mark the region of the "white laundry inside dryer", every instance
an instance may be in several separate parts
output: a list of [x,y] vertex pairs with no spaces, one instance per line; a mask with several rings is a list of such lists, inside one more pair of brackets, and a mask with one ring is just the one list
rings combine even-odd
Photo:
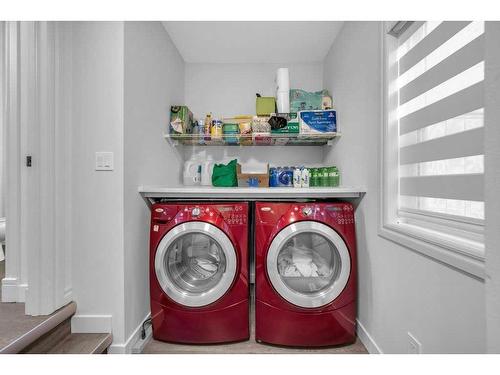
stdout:
[[278,256],[278,271],[282,279],[288,287],[301,293],[312,293],[317,292],[329,286],[334,276],[338,261],[338,252],[331,242],[319,234],[306,232],[295,235],[284,245]]

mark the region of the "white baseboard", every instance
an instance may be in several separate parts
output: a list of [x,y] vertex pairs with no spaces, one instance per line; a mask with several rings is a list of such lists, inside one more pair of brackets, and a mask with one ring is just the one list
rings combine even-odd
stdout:
[[122,354],[141,353],[143,348],[148,342],[151,338],[152,334],[151,326],[146,331],[146,337],[143,341],[141,338],[142,323],[151,316],[149,312],[140,322],[138,326],[134,330],[128,338],[123,344],[112,344],[108,349],[108,354]]
[[357,321],[357,333],[358,337],[364,345],[370,354],[383,354],[383,352],[369,333],[363,325],[358,319]]
[[26,300],[26,292],[29,286],[25,283],[20,285],[17,278],[5,278],[1,280],[2,296],[2,302],[11,302],[24,303]]
[[112,333],[112,315],[74,315],[71,319],[71,333]]

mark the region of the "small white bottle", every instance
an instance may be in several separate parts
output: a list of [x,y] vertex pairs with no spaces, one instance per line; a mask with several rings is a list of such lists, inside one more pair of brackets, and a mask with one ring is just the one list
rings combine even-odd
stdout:
[[296,167],[293,172],[293,187],[296,188],[300,188],[301,186],[301,172],[300,168]]
[[303,168],[301,172],[301,187],[304,188],[308,188],[310,185],[310,178],[309,171],[307,168]]

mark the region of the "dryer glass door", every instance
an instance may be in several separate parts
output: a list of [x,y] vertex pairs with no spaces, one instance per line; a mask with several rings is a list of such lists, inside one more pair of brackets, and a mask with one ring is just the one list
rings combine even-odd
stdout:
[[311,308],[323,306],[335,300],[346,286],[350,273],[351,266],[349,253],[344,241],[334,230],[327,225],[311,221],[304,221],[289,225],[279,232],[271,243],[267,257],[267,272],[273,286],[280,295],[289,302],[300,307]]
[[237,262],[235,250],[231,242],[225,233],[211,224],[199,222],[188,222],[175,227],[164,236],[157,249],[155,260],[155,269],[157,278],[162,288],[168,296],[178,303],[187,306],[194,307],[205,306],[221,298],[229,289],[235,277]]

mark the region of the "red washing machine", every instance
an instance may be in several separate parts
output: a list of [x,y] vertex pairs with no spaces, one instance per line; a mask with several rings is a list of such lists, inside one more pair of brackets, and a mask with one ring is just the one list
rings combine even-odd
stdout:
[[256,288],[256,341],[285,346],[316,347],[351,343],[355,341],[356,295],[356,249],[353,205],[347,203],[281,203],[257,202],[255,216]]
[[249,291],[248,268],[248,203],[193,203],[191,204],[154,204],[152,208],[150,243],[150,285],[153,337],[158,340],[180,343],[203,344],[241,341],[249,338]]

